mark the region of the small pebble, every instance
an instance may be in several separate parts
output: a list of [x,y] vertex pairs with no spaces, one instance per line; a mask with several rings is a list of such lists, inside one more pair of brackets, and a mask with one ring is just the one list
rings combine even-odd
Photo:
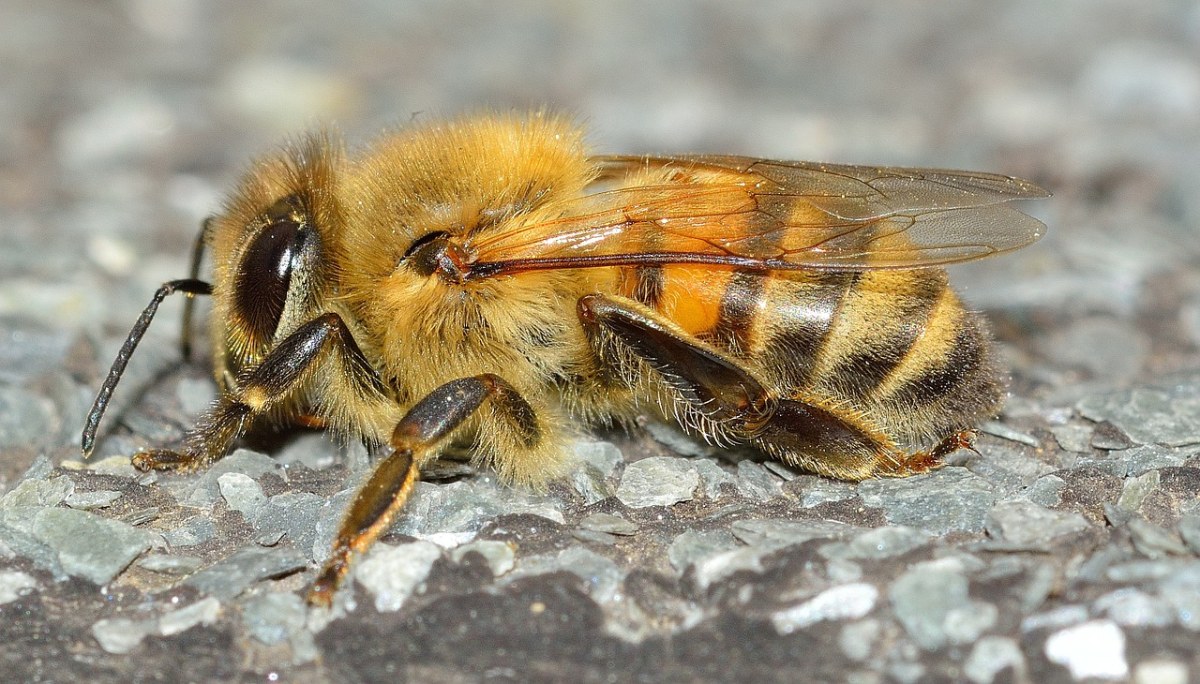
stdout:
[[1130,672],[1125,656],[1125,635],[1114,622],[1107,620],[1095,620],[1058,631],[1048,637],[1045,643],[1044,650],[1048,659],[1068,668],[1075,679],[1095,678],[1112,680],[1126,678]]
[[885,516],[890,523],[910,526],[938,536],[954,531],[975,532],[983,529],[988,513],[997,497],[994,486],[983,478],[963,468],[947,467],[926,475],[908,478],[867,480],[858,485],[858,492],[864,503],[883,510]]
[[1082,415],[1097,422],[1109,421],[1121,430],[1136,444],[1160,444],[1168,446],[1181,446],[1200,443],[1200,384],[1182,383],[1168,388],[1137,387],[1131,390],[1085,398],[1076,406]]
[[766,501],[780,495],[782,490],[782,480],[761,464],[750,460],[738,461],[736,487],[743,496],[754,501]]
[[724,469],[715,459],[707,458],[697,458],[691,460],[700,476],[703,483],[705,497],[712,501],[720,498],[723,485],[736,485],[736,477]]
[[271,548],[252,546],[242,549],[225,559],[196,572],[185,580],[184,584],[194,587],[201,592],[222,600],[232,599],[245,591],[255,583],[305,569],[308,565],[308,560],[297,551],[281,547]]
[[1050,510],[1026,500],[1016,500],[999,503],[988,513],[987,530],[993,537],[1015,545],[1037,548],[1048,546],[1055,539],[1084,531],[1090,528],[1090,524],[1080,513]]
[[478,540],[457,547],[450,552],[451,559],[457,563],[461,563],[465,555],[470,552],[478,553],[485,559],[494,577],[498,577],[511,571],[515,564],[515,551],[512,544],[503,541],[489,540]]
[[855,485],[826,478],[810,476],[802,476],[796,480],[804,483],[801,491],[800,502],[803,507],[810,508],[823,503],[841,501],[853,498],[857,493]]
[[980,431],[997,437],[1036,448],[1040,446],[1040,442],[1037,438],[1017,430],[997,421],[986,421],[979,426]]
[[442,557],[442,550],[435,544],[424,540],[396,546],[377,543],[355,567],[354,576],[374,597],[374,608],[381,612],[393,612],[398,610],[426,579],[435,561]]
[[843,625],[839,634],[839,645],[847,657],[854,661],[861,662],[868,660],[876,651],[875,647],[883,628],[877,619],[865,619]]
[[105,518],[83,511],[66,508],[48,508],[40,510],[35,516],[29,532],[56,551],[63,570],[70,575],[86,579],[98,585],[104,585],[113,579],[137,557],[150,548],[154,535],[118,521]]
[[106,508],[120,498],[122,493],[118,491],[108,490],[98,490],[89,492],[73,492],[64,498],[64,503],[72,508],[88,511]]
[[0,605],[10,603],[38,588],[37,582],[32,576],[20,571],[12,570],[0,570]]
[[1075,423],[1064,425],[1054,426],[1049,429],[1059,446],[1065,450],[1077,453],[1091,453],[1091,443],[1092,427]]
[[668,558],[672,566],[681,573],[690,566],[705,558],[734,549],[739,545],[733,534],[725,530],[688,530],[675,537],[668,549]]
[[138,560],[137,565],[148,570],[164,574],[184,576],[196,571],[203,565],[203,561],[200,557],[182,555],[166,554],[156,554],[146,556]]
[[629,508],[642,508],[652,506],[666,506],[691,500],[700,484],[700,477],[694,465],[687,459],[666,456],[647,458],[627,465],[616,493],[617,498]]
[[208,597],[182,608],[162,614],[158,620],[158,633],[164,636],[170,636],[184,632],[198,625],[206,625],[213,624],[221,614],[221,604],[216,598]]
[[241,603],[242,622],[251,636],[261,643],[271,645],[282,643],[304,628],[306,620],[306,608],[303,598],[290,592],[264,592],[250,597]]
[[624,458],[620,450],[612,443],[600,441],[594,442],[584,442],[576,442],[572,449],[576,457],[595,467],[604,478],[612,477],[618,464],[622,463]]
[[125,618],[100,619],[93,625],[91,631],[101,648],[108,653],[117,654],[126,654],[131,652],[149,635],[156,631],[157,626],[153,620],[133,620]]
[[885,526],[866,531],[849,541],[825,545],[821,549],[821,554],[828,558],[859,559],[880,559],[898,556],[930,543],[931,536],[925,532],[902,526]]
[[1130,627],[1166,627],[1174,624],[1174,611],[1168,602],[1132,587],[1126,587],[1100,597],[1093,602],[1094,609],[1105,614],[1119,625]]
[[982,637],[974,645],[964,665],[964,674],[975,684],[991,684],[1002,671],[1012,670],[1015,681],[1022,681],[1026,667],[1023,653],[1018,643],[1013,638],[991,635]]
[[197,515],[188,518],[178,527],[163,534],[164,538],[171,547],[181,547],[194,546],[208,541],[216,535],[215,523],[208,517]]
[[1134,669],[1133,680],[1135,684],[1187,684],[1190,680],[1188,667],[1183,663],[1172,660],[1156,658],[1140,662]]
[[261,486],[253,479],[244,473],[236,472],[228,472],[220,475],[217,480],[219,490],[230,509],[240,512],[249,521],[254,521],[258,513],[267,500]]
[[1182,517],[1178,525],[1178,529],[1181,537],[1194,554],[1200,555],[1200,513],[1194,513]]
[[59,476],[48,479],[23,479],[0,499],[0,508],[27,507],[39,507],[43,508],[56,506],[72,494],[74,489],[74,484],[68,476]]
[[865,583],[856,583],[833,587],[794,607],[773,613],[770,620],[778,634],[786,635],[818,622],[828,620],[840,620],[861,618],[870,612],[875,606],[879,593],[873,585]]
[[602,512],[598,512],[589,515],[579,521],[579,526],[585,529],[619,535],[632,535],[637,532],[638,526],[622,517]]
[[589,505],[614,495],[614,490],[609,484],[599,469],[590,463],[584,462],[571,471],[570,477],[573,488],[583,497],[585,505]]
[[156,519],[161,516],[161,509],[155,506],[152,506],[135,509],[120,517],[120,520],[126,524],[133,526],[143,525]]
[[1174,531],[1165,529],[1152,524],[1139,517],[1134,517],[1127,522],[1135,548],[1144,555],[1150,558],[1161,558],[1168,555],[1182,556],[1188,553],[1187,549],[1181,538]]
[[949,638],[945,628],[947,614],[968,604],[968,583],[966,577],[958,572],[926,563],[914,566],[893,582],[889,594],[896,616],[909,634],[922,648],[931,651],[939,649],[947,643]]

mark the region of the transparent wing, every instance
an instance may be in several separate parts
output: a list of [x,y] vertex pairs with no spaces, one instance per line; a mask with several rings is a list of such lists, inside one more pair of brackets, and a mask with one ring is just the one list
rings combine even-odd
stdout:
[[[1045,225],[1009,206],[1011,201],[1047,197],[1047,192],[1026,180],[994,174],[930,169],[853,166],[800,162],[780,162],[729,156],[660,157],[595,157],[601,171],[600,181],[616,187],[550,206],[560,218],[478,236],[473,245],[478,277],[524,270],[632,264],[705,263],[774,269],[856,269],[929,267],[984,257],[1022,247],[1042,237]],[[638,176],[658,179],[643,185]]]

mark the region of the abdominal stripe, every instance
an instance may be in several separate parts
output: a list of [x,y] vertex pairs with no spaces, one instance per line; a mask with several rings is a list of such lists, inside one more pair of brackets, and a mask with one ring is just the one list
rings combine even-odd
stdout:
[[783,288],[769,305],[767,315],[772,316],[775,332],[765,344],[760,356],[765,360],[775,361],[787,383],[797,388],[810,386],[816,380],[814,376],[843,302],[860,278],[858,272],[824,272],[810,276],[792,286]]
[[763,296],[767,273],[762,271],[752,271],[739,269],[732,274],[723,291],[716,324],[709,333],[714,343],[720,348],[738,352],[751,349],[753,345],[752,334],[755,316]]
[[985,344],[983,333],[969,318],[960,317],[956,322],[957,330],[953,344],[938,364],[916,374],[890,393],[889,401],[907,405],[926,405],[937,401],[947,396],[967,378],[980,372],[985,366]]
[[914,351],[945,289],[944,281],[939,278],[914,276],[913,289],[890,296],[886,291],[859,289],[861,306],[870,306],[884,317],[878,330],[871,334],[853,338],[854,342],[842,357],[836,360],[830,373],[853,399],[865,398],[891,377]]

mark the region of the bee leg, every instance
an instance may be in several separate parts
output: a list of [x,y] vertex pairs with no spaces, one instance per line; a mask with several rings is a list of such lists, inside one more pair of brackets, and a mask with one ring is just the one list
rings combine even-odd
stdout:
[[241,378],[236,389],[223,395],[187,435],[181,451],[156,449],[140,452],[133,457],[133,465],[141,470],[191,470],[207,466],[223,457],[232,442],[241,435],[252,420],[286,399],[309,375],[320,358],[330,351],[336,352],[358,396],[386,400],[381,382],[354,341],[348,328],[336,313],[326,313],[302,325],[271,350],[261,363]]
[[880,464],[873,475],[885,477],[901,477],[928,472],[943,466],[945,458],[956,451],[963,449],[977,452],[974,447],[974,439],[976,435],[975,430],[963,430],[948,436],[929,449],[908,454],[901,460],[889,460]]
[[389,526],[407,499],[418,476],[418,466],[445,440],[487,401],[519,433],[523,442],[533,444],[541,437],[532,407],[503,379],[491,373],[452,381],[438,387],[410,409],[394,428],[390,441],[392,452],[378,463],[354,498],[335,538],[332,552],[308,594],[308,602],[313,605],[328,606],[349,568],[352,555],[370,547]]
[[957,448],[957,436],[947,439],[932,450],[907,453],[865,415],[851,407],[815,396],[798,395],[778,400],[774,412],[762,431],[753,437],[752,443],[780,460],[829,477],[855,481],[875,476],[900,477],[929,471],[941,466],[943,457]]
[[577,305],[578,316],[602,356],[607,345],[603,335],[613,335],[622,347],[651,366],[694,413],[679,416],[680,421],[711,438],[745,440],[783,461],[826,476],[858,481],[873,476],[904,476],[939,468],[943,457],[961,446],[966,438],[955,434],[928,451],[907,453],[862,413],[844,405],[804,394],[777,397],[734,361],[709,348],[637,304],[596,294],[582,296]]
[[[577,313],[594,346],[602,356],[614,357],[604,349],[610,346],[606,338],[615,338],[619,346],[646,363],[663,378],[676,397],[676,414],[680,422],[716,439],[747,439],[763,428],[773,409],[774,399],[761,383],[735,362],[633,302],[598,294],[589,294],[577,301]],[[619,351],[611,363],[621,364]]]
[[312,430],[325,430],[329,425],[329,421],[322,416],[312,413],[302,413],[291,417],[292,423],[297,427]]

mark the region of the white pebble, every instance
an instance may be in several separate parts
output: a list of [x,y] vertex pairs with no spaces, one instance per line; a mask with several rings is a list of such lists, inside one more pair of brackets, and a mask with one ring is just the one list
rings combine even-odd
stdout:
[[1051,635],[1045,643],[1045,652],[1050,661],[1066,666],[1075,679],[1093,678],[1106,679],[1119,679],[1129,676],[1129,667],[1125,657],[1125,636],[1113,620],[1095,620],[1062,630]]
[[865,583],[854,583],[834,587],[822,592],[806,602],[772,615],[772,622],[777,632],[785,635],[820,621],[827,620],[856,619],[864,616],[873,609],[878,598],[878,591],[873,585]]

